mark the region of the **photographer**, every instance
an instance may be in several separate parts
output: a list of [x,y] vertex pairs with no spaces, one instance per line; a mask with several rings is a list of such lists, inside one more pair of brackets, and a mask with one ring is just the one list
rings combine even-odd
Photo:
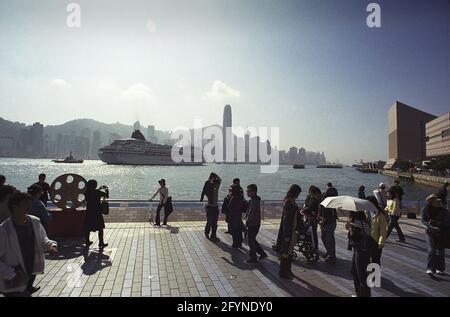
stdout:
[[[205,227],[205,237],[213,242],[217,242],[221,241],[217,237],[217,224],[219,215],[218,198],[218,194],[221,183],[221,179],[216,173],[211,173],[208,179],[205,183],[201,195],[200,201],[201,203],[206,195],[208,202],[205,208],[206,212],[207,221]],[[209,235],[211,231],[211,236]]]
[[426,238],[428,250],[428,257],[426,274],[432,275],[435,273],[440,274],[444,274],[445,268],[445,243],[444,238],[448,238],[449,222],[449,215],[448,210],[444,208],[441,199],[436,195],[431,195],[426,198],[426,204],[421,213],[421,221],[426,229]]
[[350,216],[350,220],[346,225],[346,229],[350,232],[348,233],[349,241],[349,249],[353,249],[353,253],[351,271],[353,277],[356,295],[356,297],[371,297],[371,290],[367,284],[367,267],[370,262],[370,252],[372,245],[372,239],[370,233],[369,223],[365,214],[362,210],[357,212],[351,212]]
[[87,182],[85,195],[86,201],[86,215],[84,224],[85,240],[86,247],[89,247],[93,243],[90,239],[90,232],[94,232],[98,231],[99,245],[101,249],[105,248],[108,244],[104,242],[104,231],[105,225],[103,215],[102,199],[109,198],[109,191],[106,186],[102,186],[97,190],[97,180],[90,180]]

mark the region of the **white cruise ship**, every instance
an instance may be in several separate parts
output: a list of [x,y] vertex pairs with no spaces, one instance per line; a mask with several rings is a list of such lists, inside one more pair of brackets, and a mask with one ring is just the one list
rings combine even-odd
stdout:
[[[107,164],[118,165],[202,165],[202,162],[195,162],[192,158],[190,162],[174,162],[171,156],[172,146],[168,145],[157,144],[147,141],[140,131],[136,129],[131,138],[126,139],[116,140],[111,144],[99,149],[98,154],[101,160]],[[193,156],[194,151],[192,149],[191,153],[193,158]]]

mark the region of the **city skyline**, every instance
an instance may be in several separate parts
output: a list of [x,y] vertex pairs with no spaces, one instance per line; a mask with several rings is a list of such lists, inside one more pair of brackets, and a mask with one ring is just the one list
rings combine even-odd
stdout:
[[193,120],[200,118],[207,125],[220,124],[223,105],[231,103],[236,118],[233,123],[237,126],[280,126],[280,148],[288,150],[291,145],[326,152],[329,160],[350,163],[360,159],[371,161],[388,158],[387,110],[397,100],[438,116],[448,110],[450,79],[448,1],[421,2],[417,1],[379,1],[382,11],[382,28],[368,29],[366,23],[368,1],[285,1],[280,4],[261,0],[256,7],[254,1],[179,1],[131,1],[126,14],[116,0],[107,3],[79,1],[82,11],[82,25],[78,30],[66,27],[66,3],[43,1],[37,5],[24,1],[4,1],[0,5],[0,39],[3,49],[0,53],[0,117],[29,124],[40,122],[51,125],[65,122],[75,118],[90,118],[109,123],[119,122],[131,124],[137,120],[167,131],[179,126],[192,127]]

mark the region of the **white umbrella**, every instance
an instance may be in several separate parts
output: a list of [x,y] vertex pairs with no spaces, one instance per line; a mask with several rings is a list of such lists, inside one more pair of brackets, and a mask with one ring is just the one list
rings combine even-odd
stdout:
[[337,209],[341,209],[349,211],[364,211],[377,212],[378,210],[373,203],[367,200],[354,197],[350,196],[338,196],[334,197],[329,197],[325,199],[321,202],[321,205],[326,208]]

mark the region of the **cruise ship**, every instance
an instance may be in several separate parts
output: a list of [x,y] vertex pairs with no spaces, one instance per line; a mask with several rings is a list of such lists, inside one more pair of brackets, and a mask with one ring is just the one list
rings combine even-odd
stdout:
[[[194,162],[193,158],[194,150],[191,151],[191,162],[174,162],[171,157],[172,147],[169,145],[157,144],[147,141],[139,130],[135,130],[133,133],[131,138],[116,140],[109,145],[99,149],[98,154],[101,160],[107,164],[116,165],[187,165],[202,165],[204,162]],[[180,154],[182,150],[180,147]]]

